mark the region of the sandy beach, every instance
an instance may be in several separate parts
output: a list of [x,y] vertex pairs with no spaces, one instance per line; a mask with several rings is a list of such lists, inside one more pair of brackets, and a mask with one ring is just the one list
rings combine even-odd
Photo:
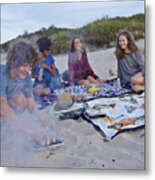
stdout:
[[59,126],[61,132],[60,133],[63,138],[65,143],[64,146],[55,151],[50,151],[46,150],[41,152],[36,153],[27,165],[33,167],[38,167],[38,164],[43,167],[64,168],[88,168],[111,169],[144,169],[144,129],[122,133],[117,136],[113,139],[108,142],[104,141],[104,138],[94,129],[93,125],[81,119],[81,121],[67,120],[62,122],[58,120],[52,120],[55,126]]
[[[109,169],[129,169],[144,170],[145,166],[145,129],[143,128],[135,130],[124,132],[119,134],[111,140],[107,141],[105,139],[100,133],[100,132],[96,130],[92,124],[80,118],[77,120],[70,119],[64,120],[60,120],[58,116],[52,116],[51,114],[47,114],[47,109],[39,111],[40,116],[47,121],[54,130],[56,134],[64,140],[64,145],[58,148],[51,149],[37,150],[33,150],[25,146],[19,150],[16,144],[15,137],[11,139],[11,136],[5,133],[2,137],[1,148],[2,152],[1,153],[1,164],[4,166],[13,166],[36,167],[66,168],[82,168]],[[103,79],[110,79],[114,78],[117,74],[117,61],[114,53],[115,49],[111,47],[110,49],[97,51],[98,52],[89,52],[88,56],[90,63],[94,70],[97,75]],[[61,73],[67,69],[67,55],[60,55],[55,57],[56,65]],[[144,48],[144,39],[137,42],[138,47],[143,50]],[[109,69],[113,69],[116,75],[112,76],[109,73]],[[2,61],[4,64],[4,60],[6,56],[2,54]],[[22,142],[28,140],[24,139]]]

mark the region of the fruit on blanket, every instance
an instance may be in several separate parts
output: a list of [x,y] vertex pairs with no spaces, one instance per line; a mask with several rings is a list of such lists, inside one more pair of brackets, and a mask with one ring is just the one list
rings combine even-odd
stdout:
[[92,93],[97,92],[101,91],[99,90],[101,89],[95,86],[93,86],[87,89],[87,93]]

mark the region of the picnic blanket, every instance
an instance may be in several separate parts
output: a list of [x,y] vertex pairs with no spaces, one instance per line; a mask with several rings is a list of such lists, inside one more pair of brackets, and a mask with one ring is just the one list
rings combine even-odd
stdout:
[[[113,79],[105,83],[88,85],[83,85],[69,86],[65,86],[62,88],[54,90],[54,92],[47,96],[41,96],[35,97],[36,102],[38,105],[38,109],[41,110],[47,108],[57,101],[59,96],[63,93],[67,91],[71,92],[71,94],[74,98],[74,100],[78,103],[87,102],[85,101],[92,100],[97,98],[106,97],[114,97],[122,95],[127,93],[131,93],[132,91],[130,86],[127,86],[122,84],[122,86],[121,88],[117,86],[117,79]],[[95,88],[99,90],[98,91],[94,91],[93,93],[91,93],[87,90],[91,88]]]
[[[42,97],[39,101],[40,109],[47,108],[47,113],[54,115],[58,115],[61,120],[68,119],[77,119],[82,116],[85,120],[86,119],[96,126],[98,126],[101,131],[106,138],[113,138],[117,134],[124,130],[133,129],[145,126],[144,116],[145,118],[144,102],[144,98],[145,94],[143,93],[139,95],[132,93],[131,89],[122,88],[118,88],[112,84],[108,83],[96,85],[95,84],[96,92],[91,93],[87,90],[93,87],[94,89],[94,85],[90,85],[72,86],[60,89],[55,90],[54,93],[49,96]],[[65,92],[65,91],[69,91],[73,97],[76,97],[73,104],[69,108],[56,111],[55,107],[57,103],[58,98],[61,94]]]
[[45,109],[51,106],[55,103],[57,102],[58,98],[58,96],[57,95],[52,93],[53,94],[51,94],[47,96],[36,96],[34,97],[37,104],[38,111],[39,110]]
[[78,103],[74,102],[72,106],[66,109],[58,110],[59,111],[55,110],[56,103],[55,102],[52,106],[48,107],[47,112],[49,114],[54,115],[58,115],[60,120],[75,119],[77,120],[80,116],[81,118],[82,113],[83,113],[85,108],[84,107],[84,103]]
[[110,138],[112,138],[117,134],[123,130],[132,129],[144,126],[145,124],[144,118],[145,114],[144,107],[144,93],[140,95],[135,94],[129,95],[123,96],[125,97],[106,98],[102,98],[90,101],[85,104],[87,104],[87,108],[86,108],[84,113],[84,117],[96,126],[98,126],[103,133],[105,137]]
[[[64,87],[56,90],[48,96],[41,96],[35,97],[35,99],[38,105],[38,109],[41,110],[47,108],[57,101],[59,96],[66,91],[69,91],[74,98],[75,102],[80,103],[85,102],[89,100],[91,100],[102,97],[113,97],[122,95],[127,93],[131,93],[132,91],[130,87],[129,88],[124,86],[121,87],[123,88],[118,88],[117,85],[117,81],[118,80],[114,79],[102,84],[85,85],[71,86]],[[99,90],[95,91],[92,93],[91,93],[87,90],[93,88],[95,88]]]
[[84,107],[84,104],[82,103],[77,103],[75,102],[72,106],[67,109],[56,111],[54,107],[56,106],[56,103],[55,103],[47,109],[47,113],[50,114],[59,114],[66,113],[74,111],[81,109],[85,108]]
[[[72,96],[75,96],[75,101],[78,102],[86,102],[86,101],[102,97],[114,97],[122,95],[122,94],[131,93],[132,91],[131,89],[123,88],[125,87],[119,88],[115,85],[117,80],[114,80],[109,82],[100,84],[86,85],[71,86],[59,89],[56,89],[54,92],[54,94],[58,96],[64,92],[66,91],[70,91]],[[97,90],[91,93],[87,90],[91,88],[96,88]],[[77,95],[77,99],[76,97]]]

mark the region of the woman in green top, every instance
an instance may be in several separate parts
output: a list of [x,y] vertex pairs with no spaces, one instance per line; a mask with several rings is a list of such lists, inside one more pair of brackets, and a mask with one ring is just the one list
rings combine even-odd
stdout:
[[118,60],[118,78],[120,78],[121,82],[121,83],[130,84],[133,90],[133,91],[137,92],[144,91],[144,79],[145,71],[144,64],[144,60],[142,55],[131,36],[128,31],[123,31],[119,33],[117,40],[116,52],[116,56]]

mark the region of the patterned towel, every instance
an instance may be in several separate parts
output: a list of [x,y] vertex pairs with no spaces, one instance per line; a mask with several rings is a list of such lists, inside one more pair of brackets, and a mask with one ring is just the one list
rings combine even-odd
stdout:
[[[122,95],[122,94],[131,93],[132,91],[130,87],[128,88],[125,87],[119,88],[115,86],[116,82],[116,80],[112,80],[103,84],[90,85],[86,85],[70,86],[68,87],[55,90],[54,93],[58,96],[64,92],[65,91],[70,91],[72,96],[75,96],[78,95],[82,97],[80,98],[75,99],[77,103],[78,102],[84,102],[90,100],[91,100],[102,97],[114,97]],[[95,86],[100,89],[100,91],[92,93],[88,93],[87,90],[89,88],[93,86]]]
[[[35,99],[38,105],[38,109],[41,110],[46,108],[50,106],[55,102],[57,102],[59,96],[66,91],[70,91],[72,96],[75,97],[75,102],[80,103],[84,102],[98,98],[105,97],[116,97],[127,93],[131,93],[132,91],[130,86],[128,86],[122,85],[122,88],[118,88],[116,85],[117,81],[118,80],[114,79],[103,84],[89,85],[88,85],[68,86],[63,88],[57,89],[50,95],[48,96],[35,97]],[[100,91],[92,93],[88,93],[87,90],[89,88],[93,86],[95,86],[95,87],[100,89]]]
[[89,121],[96,126],[98,126],[106,138],[112,138],[117,134],[123,130],[133,129],[144,126],[145,124],[144,115],[145,117],[144,100],[144,93],[140,95],[134,94],[126,95],[122,97],[108,98],[103,98],[97,99],[87,102],[87,106],[83,115],[83,117]]
[[47,96],[36,96],[34,97],[36,102],[38,106],[38,110],[41,110],[46,108],[52,105],[56,102],[57,102],[58,96],[54,94],[51,94]]

